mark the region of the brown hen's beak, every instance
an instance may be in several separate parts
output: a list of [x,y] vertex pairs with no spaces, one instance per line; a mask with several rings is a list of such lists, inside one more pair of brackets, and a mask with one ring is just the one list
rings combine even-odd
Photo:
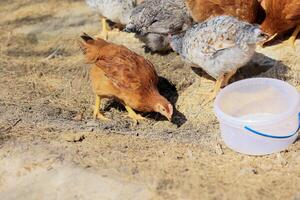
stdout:
[[172,116],[168,116],[167,118],[169,122],[172,122]]

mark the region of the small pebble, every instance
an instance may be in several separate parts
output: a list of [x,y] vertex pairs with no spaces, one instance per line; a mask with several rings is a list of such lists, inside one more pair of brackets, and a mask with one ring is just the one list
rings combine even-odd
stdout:
[[93,120],[89,121],[86,123],[86,126],[91,127],[95,127],[99,125],[99,123]]
[[82,121],[83,117],[83,113],[81,112],[79,112],[79,114],[78,112],[74,118],[73,116],[73,120],[76,121]]
[[76,142],[84,140],[85,138],[84,134],[80,133],[82,134],[76,133],[65,133],[67,134],[63,134],[62,136],[65,141],[70,142]]
[[224,153],[221,145],[219,144],[217,144],[215,148],[215,150],[216,154],[221,155],[225,154]]
[[285,158],[279,153],[276,154],[277,162],[277,163],[281,165],[282,167],[287,165],[287,162]]

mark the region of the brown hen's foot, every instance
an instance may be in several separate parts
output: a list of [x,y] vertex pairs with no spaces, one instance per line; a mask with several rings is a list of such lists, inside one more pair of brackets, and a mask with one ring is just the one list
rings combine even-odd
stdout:
[[295,42],[298,35],[300,31],[300,25],[298,25],[294,31],[292,35],[287,41],[283,42],[283,43],[282,45],[291,47],[295,49]]
[[106,118],[102,113],[98,112],[95,116],[94,114],[94,120],[98,119],[104,121],[110,121],[110,119]]
[[223,82],[224,84],[225,77],[224,75],[219,78],[217,80],[214,87],[213,91],[209,93],[203,94],[208,96],[206,97],[208,98],[204,98],[206,99],[201,103],[202,106],[206,105],[214,100],[217,95],[221,89]]
[[109,121],[110,119],[107,118],[101,113],[99,111],[101,100],[99,96],[96,96],[95,105],[93,115],[93,119],[95,120],[97,119],[105,121]]
[[136,125],[140,120],[145,120],[145,118],[138,114],[136,114],[136,113],[131,107],[127,106],[126,106],[125,107],[128,112],[128,117],[129,117],[134,120],[134,121]]

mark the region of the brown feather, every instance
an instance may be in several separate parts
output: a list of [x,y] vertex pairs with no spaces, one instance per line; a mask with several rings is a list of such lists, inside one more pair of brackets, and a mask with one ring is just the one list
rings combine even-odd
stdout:
[[298,0],[263,0],[263,3],[266,14],[266,18],[265,19],[261,25],[262,30],[270,34],[282,33],[300,24],[300,1]]
[[263,10],[262,9],[260,5],[257,1],[258,0],[186,0],[187,7],[188,7],[194,20],[197,22],[201,22],[211,17],[217,16],[220,15],[228,15],[240,18],[241,19],[251,23],[258,22],[259,15],[258,17],[259,10]]
[[153,65],[146,59],[121,45],[109,43],[102,39],[92,40],[88,39],[88,40],[83,39],[82,45],[85,50],[86,57],[89,63],[93,64],[90,74],[93,88],[95,93],[100,96],[103,97],[115,98],[124,104],[129,106],[137,110],[148,112],[154,111],[154,106],[158,103],[166,104],[167,100],[159,94],[157,87],[158,80],[158,76]]

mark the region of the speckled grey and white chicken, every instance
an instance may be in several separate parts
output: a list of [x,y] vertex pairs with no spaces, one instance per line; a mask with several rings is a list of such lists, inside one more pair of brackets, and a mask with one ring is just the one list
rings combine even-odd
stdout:
[[196,24],[184,33],[171,36],[170,40],[172,49],[180,54],[183,59],[190,64],[200,67],[211,76],[217,80],[211,98],[206,99],[209,101],[214,98],[222,86],[227,85],[229,80],[236,72],[239,68],[243,66],[249,61],[250,61],[255,52],[256,44],[265,41],[269,36],[261,31],[258,25],[252,25],[246,22],[241,21],[233,17],[227,16],[219,16],[214,18],[209,19],[202,23]]
[[97,13],[101,15],[102,21],[102,31],[101,36],[102,34],[103,39],[107,39],[108,33],[108,26],[106,20],[107,19],[111,21],[120,25],[125,25],[129,23],[130,16],[132,11],[136,5],[136,0],[86,0],[87,5],[94,9]]
[[125,31],[130,32],[134,32],[138,38],[145,42],[147,47],[153,52],[160,51],[164,51],[170,49],[169,42],[167,37],[169,33],[174,33],[179,32],[186,29],[191,26],[193,22],[191,17],[185,4],[185,0],[146,0],[133,9],[130,20],[126,27]]

